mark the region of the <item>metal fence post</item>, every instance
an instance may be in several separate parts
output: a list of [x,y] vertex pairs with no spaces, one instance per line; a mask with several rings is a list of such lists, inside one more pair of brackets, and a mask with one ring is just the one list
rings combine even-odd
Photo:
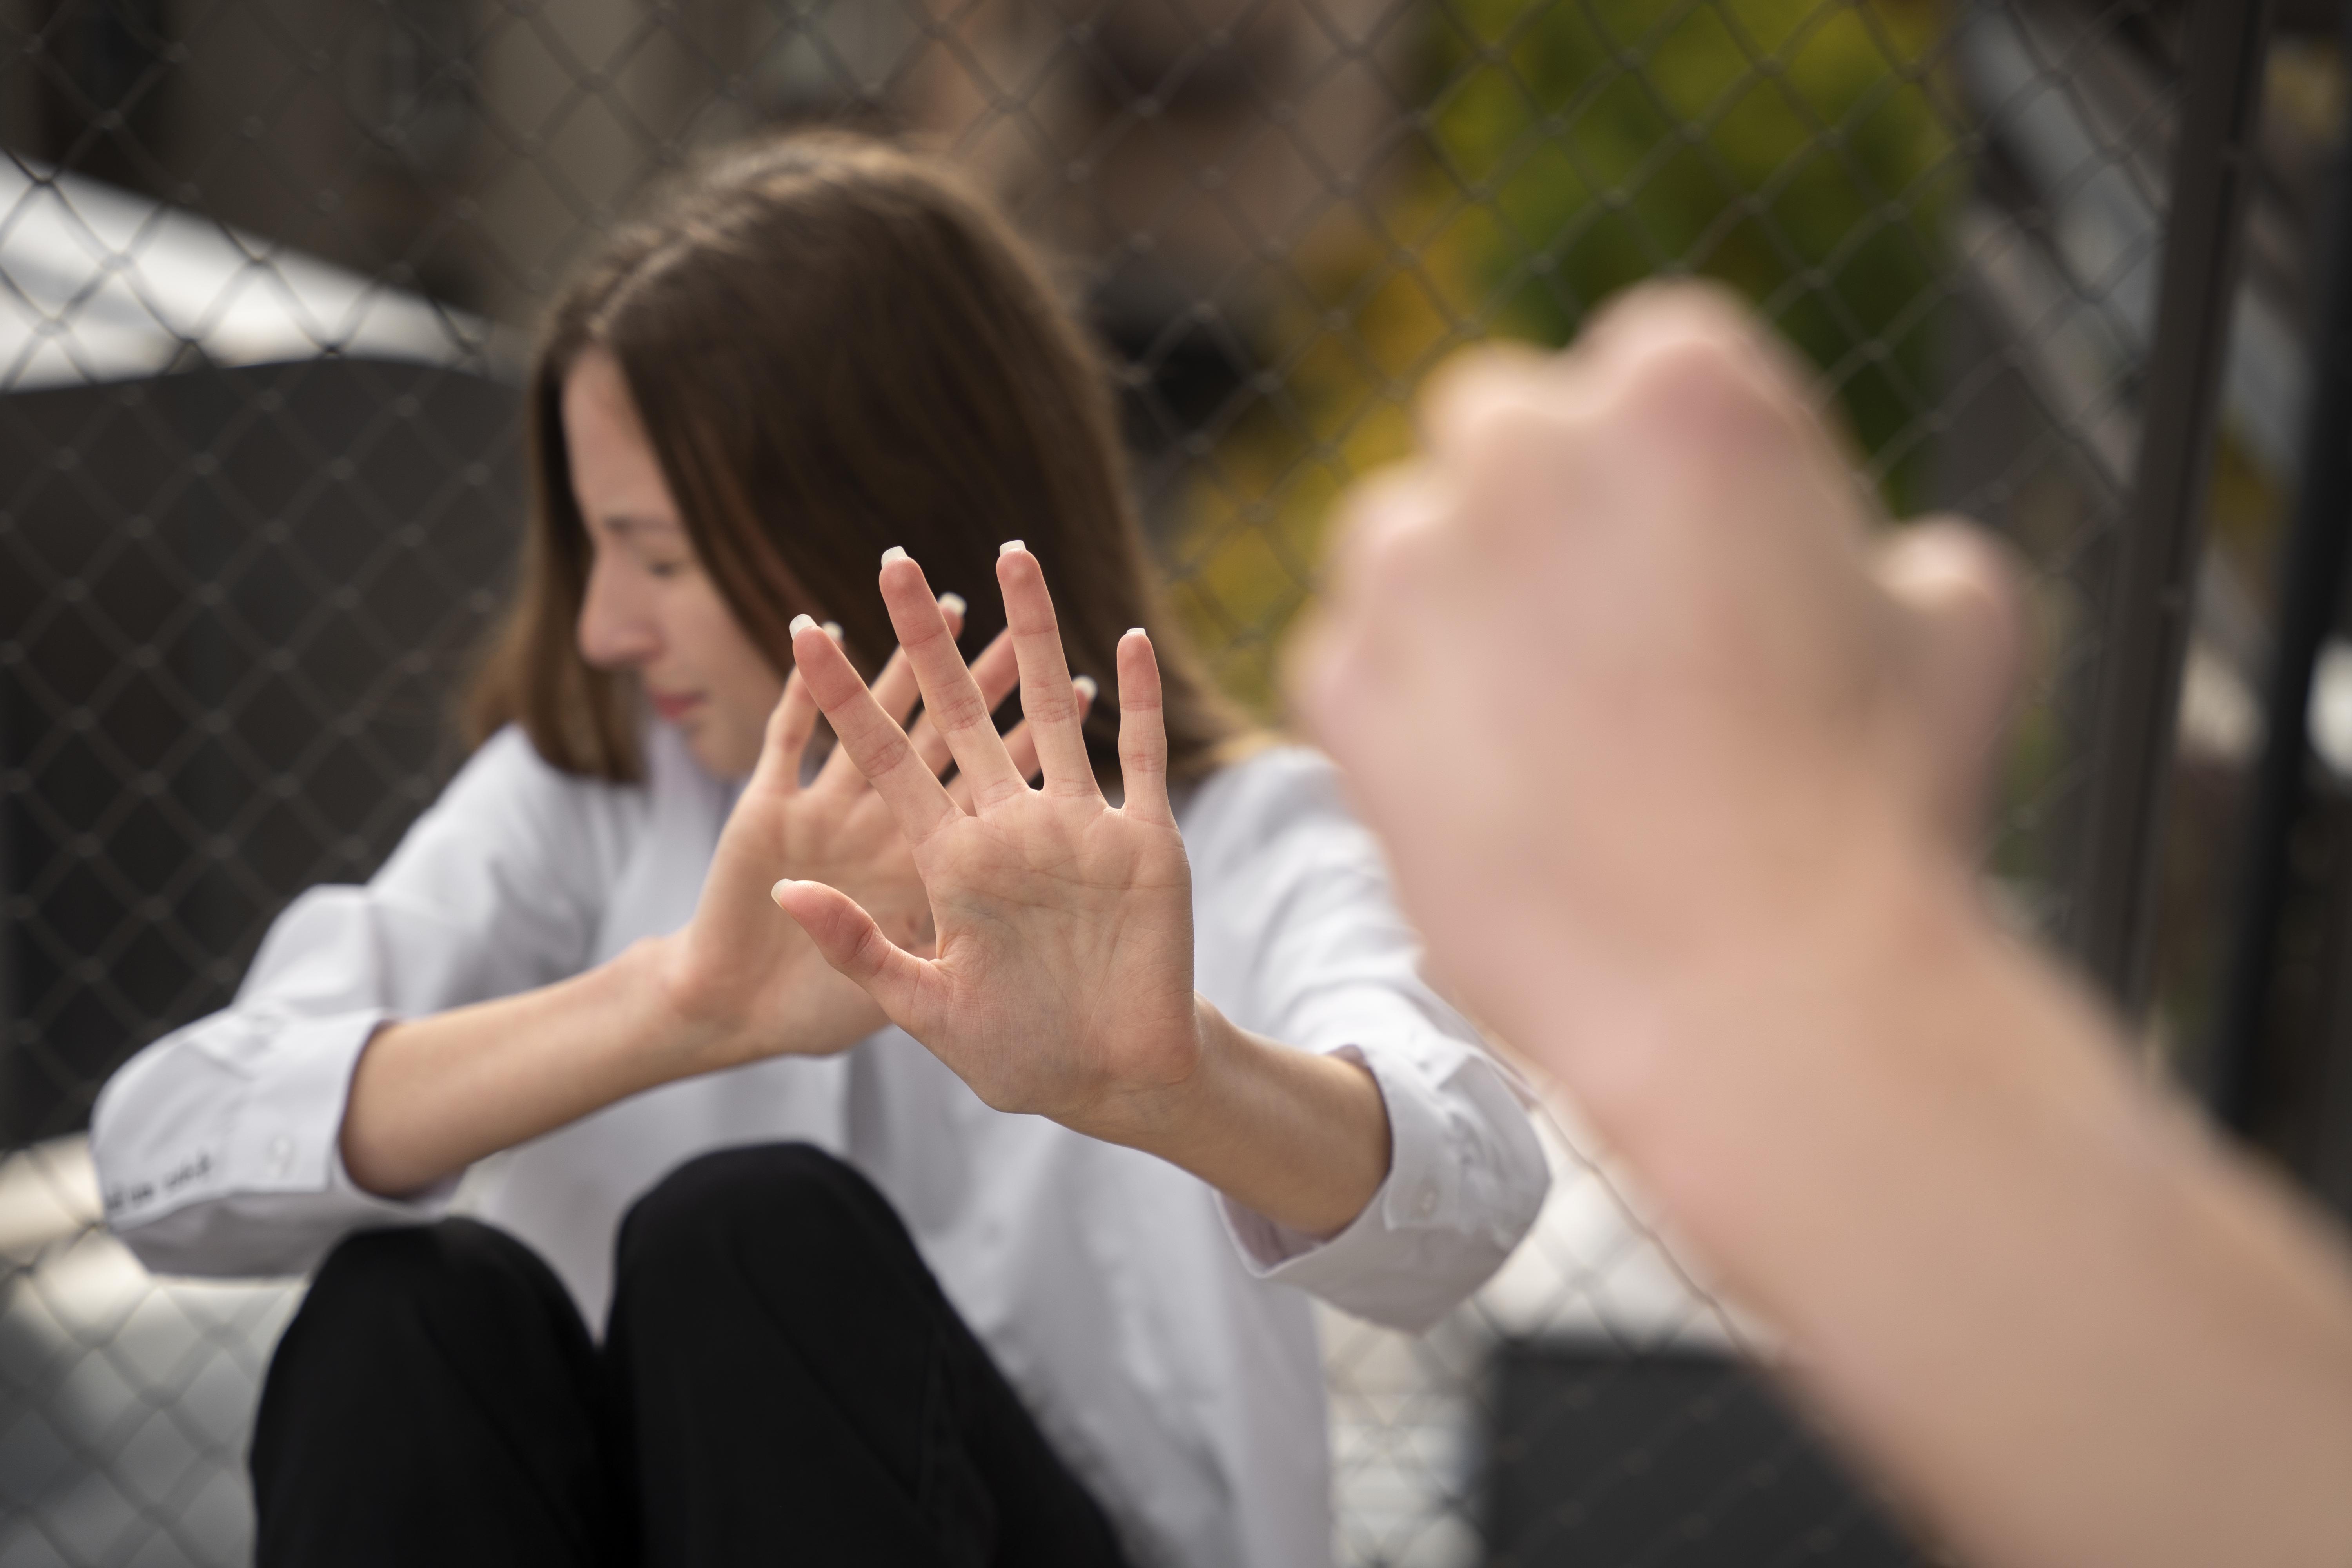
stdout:
[[[2343,436],[2352,418],[2352,136],[2338,145],[2323,239],[2310,350],[2311,402],[2306,412],[2292,528],[2281,549],[2277,576],[2279,626],[2266,693],[2263,748],[2250,794],[2226,969],[2205,1065],[2206,1089],[2216,1117],[2242,1132],[2253,1131],[2267,1095],[2264,1037],[2269,1022],[2278,937],[2290,890],[2289,855],[2296,826],[2306,812],[2311,752],[2307,721],[2315,668],[2323,642],[2341,613],[2352,512],[2352,451]],[[2352,12],[2347,12],[2344,39],[2352,49]]]
[[2182,110],[2173,160],[2164,258],[2134,483],[2105,614],[2098,702],[2087,776],[2086,819],[2067,936],[2083,962],[2131,1016],[2147,1004],[2156,879],[2182,674],[2244,221],[2252,183],[2252,149],[2272,8],[2267,0],[2192,0],[2184,33]]

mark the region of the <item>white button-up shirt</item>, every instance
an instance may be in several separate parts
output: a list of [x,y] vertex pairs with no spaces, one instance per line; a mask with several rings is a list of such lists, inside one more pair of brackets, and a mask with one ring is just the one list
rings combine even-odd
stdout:
[[1391,1126],[1391,1170],[1360,1218],[1320,1243],[1234,1205],[1176,1166],[1032,1117],[993,1112],[912,1038],[888,1028],[839,1057],[777,1058],[652,1089],[476,1165],[461,1180],[404,1202],[361,1191],[340,1162],[339,1132],[355,1059],[380,1024],[553,983],[688,921],[735,792],[699,771],[671,731],[647,735],[648,781],[622,787],[557,773],[513,730],[484,745],[367,886],[313,889],[277,921],[232,1007],[159,1040],[116,1074],[94,1110],[92,1142],[111,1226],[152,1269],[209,1275],[300,1272],[354,1228],[425,1222],[455,1207],[502,1226],[545,1256],[593,1325],[603,1320],[616,1229],[629,1205],[678,1163],[716,1147],[803,1139],[852,1161],[892,1200],[945,1289],[1064,1456],[1102,1500],[1140,1564],[1290,1568],[1328,1561],[1329,1484],[1322,1378],[1307,1291],[1345,1310],[1406,1330],[1428,1326],[1491,1275],[1533,1222],[1549,1178],[1522,1103],[1469,1026],[1418,978],[1416,942],[1394,908],[1379,849],[1341,805],[1331,765],[1310,751],[1273,749],[1222,770],[1190,791],[1177,812],[1194,877],[1197,989],[1239,1026],[1307,1050],[1347,1052],[1376,1078]]

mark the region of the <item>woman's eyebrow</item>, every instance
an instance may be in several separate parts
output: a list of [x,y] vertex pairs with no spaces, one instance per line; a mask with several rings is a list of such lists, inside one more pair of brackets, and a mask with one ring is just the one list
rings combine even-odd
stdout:
[[596,520],[597,525],[608,533],[625,538],[633,534],[640,535],[650,532],[680,532],[679,525],[672,520],[663,517],[621,512],[602,514]]

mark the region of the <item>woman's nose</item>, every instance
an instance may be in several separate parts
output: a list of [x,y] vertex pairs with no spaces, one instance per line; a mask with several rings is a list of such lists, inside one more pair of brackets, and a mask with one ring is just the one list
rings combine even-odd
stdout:
[[606,668],[638,667],[649,663],[661,650],[657,627],[609,552],[599,552],[591,566],[579,619],[578,641],[583,658],[592,666]]

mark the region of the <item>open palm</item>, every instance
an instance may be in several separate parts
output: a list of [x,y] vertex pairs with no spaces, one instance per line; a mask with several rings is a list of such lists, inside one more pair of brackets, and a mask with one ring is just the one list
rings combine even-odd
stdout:
[[[845,1048],[881,1026],[884,1017],[869,995],[835,973],[803,933],[776,920],[764,899],[778,876],[812,879],[851,891],[898,942],[928,952],[933,926],[924,887],[893,814],[845,754],[837,751],[811,778],[803,778],[819,709],[796,668],[769,721],[760,757],[722,831],[695,916],[672,945],[671,989],[685,1016],[707,1026],[715,1063],[725,1065],[780,1053],[821,1054]],[[975,663],[977,699],[992,704],[1009,692],[1015,676],[1009,637],[1000,637]],[[875,698],[902,719],[917,701],[917,683],[902,652],[877,677]],[[919,763],[938,773],[950,762],[944,739],[927,722],[917,724],[911,744]],[[1021,766],[1035,766],[1025,734],[1007,738]],[[951,628],[961,625],[961,603],[952,599],[934,609]],[[961,810],[971,787],[960,779],[947,788]]]
[[961,657],[918,566],[898,551],[887,557],[880,581],[895,629],[922,691],[927,716],[953,754],[970,808],[953,799],[897,721],[819,627],[796,621],[793,655],[810,691],[906,837],[936,925],[936,956],[918,956],[845,889],[814,880],[780,881],[773,895],[833,964],[998,1110],[1043,1114],[1087,1131],[1113,1134],[1157,1093],[1184,1081],[1202,1050],[1194,987],[1190,868],[1169,805],[1159,673],[1149,638],[1139,629],[1122,638],[1118,653],[1123,805],[1108,805],[1093,772],[1081,731],[1086,705],[1066,668],[1053,606],[1036,560],[1015,542],[1000,555],[998,574],[1042,783],[1034,789],[990,720],[990,704]]

